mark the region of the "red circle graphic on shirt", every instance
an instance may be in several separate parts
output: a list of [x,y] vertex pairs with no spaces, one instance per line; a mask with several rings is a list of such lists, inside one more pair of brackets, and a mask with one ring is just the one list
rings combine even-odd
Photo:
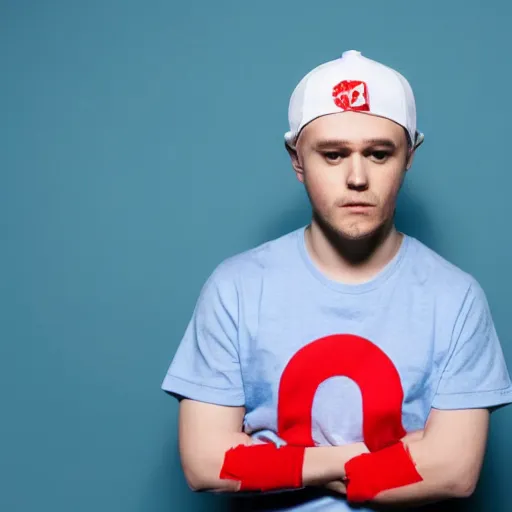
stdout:
[[[324,337],[310,343],[299,350],[288,363],[281,377],[278,400],[278,435],[289,444],[303,446],[314,446],[312,435],[312,408],[315,394],[320,384],[331,377],[342,376],[350,378],[358,385],[362,397],[364,442],[370,451],[377,451],[398,441],[407,434],[402,424],[402,406],[404,394],[399,374],[393,363],[383,350],[365,338],[347,334],[337,334]],[[343,407],[343,404],[333,404],[332,407]]]

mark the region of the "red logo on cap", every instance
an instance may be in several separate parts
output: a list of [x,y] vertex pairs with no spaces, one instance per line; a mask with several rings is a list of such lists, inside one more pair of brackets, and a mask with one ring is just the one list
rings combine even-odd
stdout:
[[345,80],[334,86],[332,93],[335,104],[340,108],[344,110],[363,111],[370,111],[368,92],[368,88],[365,82],[354,80]]

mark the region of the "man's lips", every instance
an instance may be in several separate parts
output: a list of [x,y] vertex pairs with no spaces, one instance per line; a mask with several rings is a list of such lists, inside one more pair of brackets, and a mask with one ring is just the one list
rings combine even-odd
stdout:
[[367,202],[361,201],[354,201],[343,204],[342,208],[349,214],[354,215],[365,215],[369,213],[375,205]]
[[371,207],[375,206],[375,205],[365,202],[356,201],[352,202],[348,202],[343,204],[343,207]]

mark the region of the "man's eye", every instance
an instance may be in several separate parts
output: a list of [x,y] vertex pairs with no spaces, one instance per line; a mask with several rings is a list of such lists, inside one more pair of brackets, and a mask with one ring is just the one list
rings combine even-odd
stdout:
[[377,151],[379,150],[371,152],[371,156],[376,160],[379,161],[383,161],[387,159],[390,155],[389,152],[385,151]]
[[342,157],[342,155],[338,152],[326,152],[325,151],[324,156],[327,160],[334,161],[335,161]]

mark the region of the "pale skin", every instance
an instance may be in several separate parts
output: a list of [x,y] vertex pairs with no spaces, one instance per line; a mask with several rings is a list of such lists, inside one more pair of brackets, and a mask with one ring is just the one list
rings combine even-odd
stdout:
[[[407,444],[418,471],[423,478],[422,482],[382,492],[373,500],[376,504],[419,504],[451,498],[470,496],[474,490],[480,473],[486,443],[489,415],[487,410],[444,411],[432,409],[424,430],[408,434],[402,441]],[[225,452],[230,448],[241,444],[252,445],[252,439],[241,431],[245,411],[243,407],[228,407],[186,400],[181,400],[179,420],[180,455],[185,476],[190,488],[197,491],[238,492],[240,482],[219,478]],[[306,448],[303,470],[303,482],[305,486],[317,486],[326,485],[330,490],[343,494],[347,491],[342,481],[345,476],[345,463],[352,458],[368,451],[364,443],[354,443],[350,445]]]
[[[400,247],[402,236],[394,227],[394,212],[397,198],[405,175],[412,163],[414,152],[408,145],[403,128],[387,119],[355,112],[345,112],[319,118],[308,124],[301,133],[294,149],[288,148],[296,177],[305,186],[314,212],[311,224],[306,231],[306,246],[315,264],[330,278],[349,284],[361,283],[370,279],[392,259]],[[471,496],[476,486],[483,462],[489,427],[489,413],[488,409],[442,410],[432,409],[423,431],[409,433],[402,441],[407,445],[423,481],[382,492],[372,500],[379,504],[419,504],[451,498]],[[219,478],[225,451],[240,444],[251,445],[253,440],[242,429],[245,411],[244,407],[226,407],[184,399],[180,402],[179,423],[179,447],[185,476],[190,487],[197,491],[237,492],[240,482]],[[363,442],[340,446],[306,448],[303,469],[304,486],[324,486],[337,493],[345,494],[345,463],[352,458],[368,451]]]

